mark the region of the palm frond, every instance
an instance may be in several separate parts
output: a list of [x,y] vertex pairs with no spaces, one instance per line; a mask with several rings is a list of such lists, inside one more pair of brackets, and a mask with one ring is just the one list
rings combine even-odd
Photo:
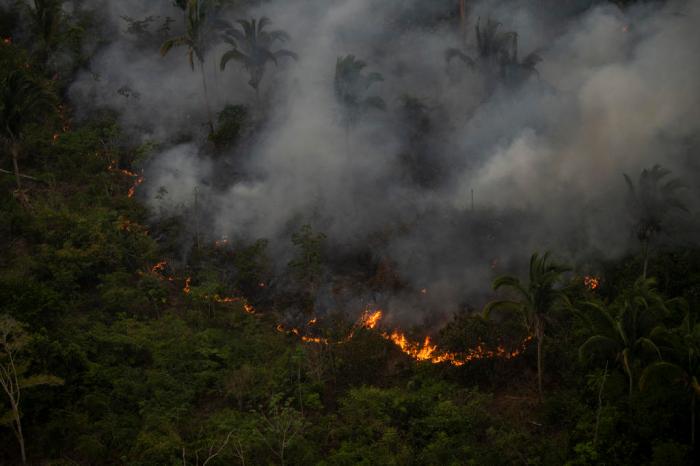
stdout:
[[488,319],[494,311],[500,311],[504,312],[521,314],[523,309],[523,304],[516,301],[508,300],[498,300],[487,303],[482,311],[483,316]]
[[250,62],[250,57],[235,49],[225,52],[221,59],[220,64],[220,70],[224,71],[227,63],[232,60],[237,61],[246,65]]
[[644,369],[640,377],[639,384],[641,390],[646,390],[653,386],[657,386],[666,385],[670,382],[675,383],[682,381],[685,375],[685,371],[678,365],[664,361],[658,361],[651,364]]
[[597,355],[602,355],[612,357],[615,355],[620,348],[619,343],[615,340],[602,335],[593,335],[586,340],[579,348],[579,359],[582,361],[586,361],[591,357]]
[[280,49],[272,54],[277,58],[278,58],[288,57],[298,61],[299,57],[298,54],[289,50],[284,49]]
[[188,45],[188,39],[183,36],[167,39],[161,46],[160,51],[161,56],[167,55],[172,48],[184,45]]

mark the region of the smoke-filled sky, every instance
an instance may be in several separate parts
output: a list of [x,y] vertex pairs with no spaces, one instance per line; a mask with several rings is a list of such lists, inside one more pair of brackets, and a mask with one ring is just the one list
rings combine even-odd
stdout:
[[[157,143],[159,149],[146,165],[146,181],[139,192],[157,214],[191,208],[196,192],[211,237],[270,238],[273,255],[284,266],[293,252],[289,233],[305,221],[327,234],[331,251],[370,251],[377,260],[390,261],[413,289],[430,291],[415,304],[410,295],[389,297],[404,314],[439,303],[445,313],[481,299],[495,273],[513,272],[533,251],[547,249],[587,270],[594,270],[597,261],[634,251],[638,244],[631,233],[623,172],[636,179],[642,169],[658,163],[670,169],[689,186],[684,195],[694,217],[700,128],[700,1],[651,2],[623,11],[606,2],[535,0],[470,1],[467,43],[462,46],[457,17],[448,20],[458,1],[384,0],[289,0],[264,2],[246,12],[228,12],[225,19],[269,16],[273,28],[288,31],[291,41],[277,45],[297,52],[299,61],[281,60],[278,67],[269,66],[260,88],[265,124],[245,146],[214,156],[206,144],[206,113],[199,72],[191,72],[183,49],[174,49],[163,59],[157,51],[164,35],[156,32],[167,16],[173,19],[171,35],[182,30],[182,12],[165,0],[104,2],[105,26],[113,28],[113,42],[103,47],[87,72],[74,83],[70,93],[77,106],[107,106],[119,110],[123,126],[138,140]],[[456,60],[446,64],[445,49],[458,46],[475,57],[474,27],[478,18],[501,21],[503,31],[517,31],[521,58],[534,51],[542,58],[536,73],[519,86],[504,86]],[[383,97],[387,111],[370,111],[348,132],[341,123],[332,85],[336,58],[351,53],[368,62],[367,70],[380,72],[385,80],[372,86],[369,93]],[[217,65],[225,48],[217,44],[207,52],[205,68],[214,113],[228,104],[257,105],[245,71],[232,61],[222,73]],[[422,143],[411,139],[401,112],[404,94],[420,99],[430,120]],[[153,15],[148,34],[131,34],[122,16],[140,19]]]

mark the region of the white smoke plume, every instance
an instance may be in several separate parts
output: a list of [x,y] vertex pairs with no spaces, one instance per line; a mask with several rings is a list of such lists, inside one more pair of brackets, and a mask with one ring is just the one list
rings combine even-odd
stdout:
[[[190,71],[182,50],[175,49],[165,58],[160,58],[156,39],[149,49],[139,45],[120,16],[174,18],[171,34],[181,30],[181,11],[163,2],[105,2],[116,39],[92,63],[93,77],[88,72],[73,84],[72,97],[119,110],[123,124],[165,147],[149,164],[141,194],[155,212],[182,209],[193,202],[195,187],[206,206],[203,216],[213,237],[269,238],[281,266],[291,255],[290,228],[306,222],[325,233],[335,250],[370,250],[374,257],[394,263],[398,274],[415,290],[428,289],[418,300],[405,296],[391,297],[405,309],[440,306],[444,313],[482,298],[495,274],[511,271],[535,250],[553,249],[562,258],[586,267],[595,267],[595,260],[619,256],[636,248],[626,208],[623,172],[635,179],[641,170],[659,163],[687,182],[686,200],[695,212],[698,136],[700,132],[700,28],[700,3],[691,1],[671,1],[622,10],[606,2],[483,1],[470,3],[466,52],[475,55],[474,26],[491,18],[502,22],[502,29],[517,31],[521,57],[535,51],[543,60],[525,84],[511,87],[495,84],[457,60],[446,64],[445,49],[462,45],[453,3],[388,0],[291,0],[264,2],[245,11],[226,12],[225,19],[267,16],[292,37],[283,46],[297,52],[301,59],[269,66],[261,88],[266,121],[252,144],[213,158],[204,141],[206,118],[198,73]],[[357,127],[347,132],[340,123],[332,84],[336,58],[351,53],[368,62],[367,70],[381,72],[385,80],[370,89],[387,102],[387,112],[369,111]],[[405,93],[418,98],[426,108],[431,127],[425,157],[418,170],[436,169],[431,184],[417,183],[401,154],[410,151],[398,116]],[[215,113],[228,104],[257,105],[244,70],[230,65],[224,73],[217,70],[222,46],[210,48],[205,66]],[[118,92],[124,85],[138,93],[137,99]]]

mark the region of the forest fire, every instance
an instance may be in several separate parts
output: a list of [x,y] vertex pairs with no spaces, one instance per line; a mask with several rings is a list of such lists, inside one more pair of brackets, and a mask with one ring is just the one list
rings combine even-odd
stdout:
[[2,39],[2,43],[5,45],[11,45],[12,43],[12,38],[10,37],[6,37]]
[[360,326],[364,328],[370,329],[374,329],[382,318],[384,313],[380,310],[377,310],[373,312],[368,311],[370,310],[365,310],[362,315],[360,321]]
[[134,182],[128,191],[127,196],[130,198],[134,197],[136,189],[146,180],[143,176],[128,170],[124,169],[117,168],[117,162],[114,160],[112,160],[107,168],[111,172],[117,172],[123,175],[134,178]]
[[135,180],[133,185],[132,186],[129,190],[127,194],[128,197],[131,198],[135,195],[135,191],[137,187],[141,185],[145,180],[146,179],[142,176],[138,176]]
[[592,276],[588,276],[588,275],[584,277],[584,284],[588,289],[592,291],[595,290],[599,287],[600,283],[600,279],[598,277]]
[[155,273],[158,272],[163,272],[165,268],[167,265],[167,261],[160,261],[151,268],[151,272]]
[[[396,345],[405,354],[418,362],[429,362],[433,364],[449,363],[450,365],[458,367],[477,360],[492,359],[512,359],[518,357],[526,348],[532,339],[531,335],[527,337],[515,349],[509,350],[502,345],[492,350],[486,348],[480,344],[475,348],[471,348],[460,353],[440,351],[436,345],[432,343],[430,336],[426,336],[422,342],[412,341],[401,331],[396,329],[391,332],[381,332],[380,336]],[[357,329],[361,328],[372,330],[377,328],[384,314],[382,310],[365,310],[346,337],[335,343],[347,343],[353,338]],[[280,332],[296,335],[305,343],[328,344],[334,343],[326,338],[305,335],[297,328],[288,329],[279,323],[276,328]],[[318,319],[314,318],[308,322],[309,327],[316,323]]]
[[[426,336],[422,342],[409,339],[402,331],[395,329],[390,332],[380,330],[379,335],[386,340],[390,341],[395,345],[405,354],[416,361],[437,364],[446,363],[458,367],[477,360],[492,359],[512,359],[518,356],[525,350],[532,338],[528,336],[514,349],[508,350],[502,344],[494,349],[486,349],[481,343],[475,348],[470,348],[458,353],[454,352],[442,351],[432,341],[430,336]],[[353,339],[357,330],[361,329],[372,330],[379,330],[380,324],[384,316],[384,311],[380,309],[373,310],[367,307],[361,314],[359,318],[345,337],[337,341],[332,341],[327,338],[309,335],[298,328],[287,328],[281,323],[276,326],[278,332],[295,335],[305,343],[325,344],[340,344],[347,343]],[[205,294],[204,299],[223,304],[243,302],[243,311],[249,314],[256,314],[253,306],[240,297],[227,297],[216,294],[212,296]],[[151,272],[162,275],[167,266],[167,261],[160,261],[151,267]],[[184,279],[183,294],[191,294],[191,276]],[[586,286],[598,287],[598,278],[586,276]],[[306,322],[307,327],[315,326],[318,322],[318,318],[314,317]],[[168,277],[168,281],[174,281],[173,277]]]
[[477,360],[492,359],[512,359],[520,355],[525,349],[532,339],[531,336],[526,337],[517,348],[508,351],[503,345],[499,345],[495,350],[490,350],[486,349],[480,344],[475,348],[471,348],[462,353],[446,352],[440,352],[436,345],[432,344],[430,336],[426,336],[422,344],[417,342],[412,342],[400,331],[395,330],[390,334],[382,333],[383,337],[393,342],[405,354],[418,361],[425,361],[433,364],[448,363],[454,366],[458,367]]

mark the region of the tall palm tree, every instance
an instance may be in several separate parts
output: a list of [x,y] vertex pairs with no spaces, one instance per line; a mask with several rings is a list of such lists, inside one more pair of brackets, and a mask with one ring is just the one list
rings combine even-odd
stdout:
[[39,39],[39,62],[45,64],[49,58],[51,51],[55,49],[57,44],[63,22],[64,16],[62,9],[63,0],[32,0],[32,7],[27,8],[30,17],[32,21],[32,26],[34,33]]
[[364,69],[367,65],[364,61],[357,59],[354,55],[350,54],[344,57],[338,57],[336,64],[334,82],[334,90],[336,98],[341,107],[342,119],[347,132],[368,109],[386,110],[386,104],[381,97],[374,95],[368,95],[368,90],[373,84],[384,80],[381,74],[376,72],[364,73]]
[[527,77],[533,73],[537,73],[536,66],[542,59],[536,52],[529,53],[521,62],[518,57],[518,34],[513,31],[500,31],[501,23],[488,19],[484,27],[482,27],[479,19],[475,27],[476,39],[476,57],[473,58],[459,48],[448,48],[445,52],[445,58],[448,63],[455,58],[460,59],[471,68],[478,68],[490,78],[497,76],[501,79],[516,82],[523,76]]
[[665,229],[665,223],[669,212],[673,210],[688,212],[687,207],[677,196],[679,190],[684,187],[679,178],[667,179],[671,172],[657,164],[650,169],[644,169],[641,173],[636,187],[627,174],[623,174],[628,187],[628,199],[635,221],[634,230],[642,248],[643,264],[643,278],[647,276],[649,253],[652,243]]
[[250,76],[248,83],[256,92],[256,97],[259,104],[259,86],[264,74],[267,63],[271,62],[277,65],[279,59],[287,56],[297,61],[298,55],[290,50],[280,49],[272,52],[271,48],[276,41],[283,42],[289,40],[289,35],[283,30],[266,31],[265,27],[272,22],[268,17],[263,17],[258,20],[254,19],[236,21],[242,28],[229,27],[224,34],[224,41],[234,47],[222,56],[220,66],[222,72],[229,61],[233,60],[241,63],[248,72]]
[[640,379],[640,387],[643,391],[652,385],[663,386],[670,384],[682,384],[690,394],[691,427],[691,443],[695,445],[696,408],[697,400],[700,396],[700,325],[693,314],[686,311],[685,318],[679,327],[671,330],[661,326],[656,328],[652,333],[652,338],[658,345],[664,360],[651,363],[642,373]]
[[207,34],[208,30],[207,17],[207,0],[187,0],[185,20],[186,30],[183,35],[166,40],[162,45],[160,51],[161,55],[164,56],[174,47],[185,46],[187,50],[188,61],[193,71],[195,70],[195,59],[200,67],[203,88],[210,130],[213,134],[214,128],[212,114],[209,101],[208,90],[204,65],[207,42]]
[[628,378],[629,395],[633,393],[636,380],[644,364],[650,359],[661,360],[661,354],[659,348],[651,338],[652,331],[667,310],[666,304],[653,287],[655,282],[651,279],[639,278],[629,293],[609,308],[597,302],[590,301],[582,303],[576,313],[588,324],[592,334],[579,348],[579,357],[584,361],[594,356],[601,356],[608,360],[612,359],[620,365]]
[[10,153],[12,160],[18,195],[22,196],[22,186],[18,160],[21,152],[25,129],[29,124],[39,121],[56,110],[56,99],[54,94],[44,85],[32,79],[24,71],[13,71],[5,78],[0,86],[0,142]]
[[545,335],[545,327],[550,313],[556,308],[566,302],[566,290],[558,287],[562,278],[562,274],[570,270],[567,266],[556,264],[550,260],[550,255],[548,252],[541,256],[537,252],[532,255],[529,268],[529,280],[525,285],[519,278],[512,276],[502,276],[495,279],[493,283],[493,289],[508,288],[515,292],[517,299],[493,301],[486,305],[484,312],[487,317],[495,310],[514,312],[521,318],[524,326],[530,334],[535,336],[537,344],[537,375],[538,391],[541,399],[543,393],[542,382],[543,369],[542,358],[542,348]]

